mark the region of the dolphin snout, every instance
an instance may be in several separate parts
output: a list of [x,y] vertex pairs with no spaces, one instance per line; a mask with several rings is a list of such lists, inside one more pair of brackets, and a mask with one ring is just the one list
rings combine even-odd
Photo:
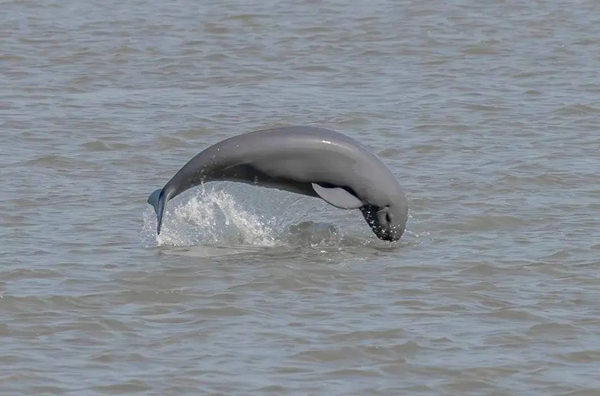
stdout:
[[404,232],[404,229],[401,230],[397,229],[384,229],[378,226],[374,226],[372,229],[376,236],[380,239],[384,241],[390,242],[394,242],[400,240]]

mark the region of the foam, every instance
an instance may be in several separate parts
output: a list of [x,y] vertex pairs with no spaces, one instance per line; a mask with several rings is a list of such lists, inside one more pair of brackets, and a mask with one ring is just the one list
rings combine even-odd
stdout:
[[[320,200],[271,189],[257,189],[253,186],[235,185],[231,183],[222,183],[218,185],[205,185],[189,190],[168,203],[160,235],[156,235],[156,215],[149,204],[143,214],[143,223],[140,237],[142,245],[149,247],[166,246],[181,247],[198,245],[228,247],[244,250],[244,246],[257,248],[284,247],[325,247],[390,246],[374,237],[358,211],[348,211],[335,209]],[[417,234],[407,231],[407,236],[412,239],[419,239]]]
[[274,222],[274,218],[269,218],[253,213],[237,203],[233,195],[227,192],[211,189],[199,188],[188,198],[179,203],[169,202],[166,211],[160,235],[156,235],[156,216],[152,208],[148,207],[144,212],[144,222],[141,234],[142,242],[145,246],[184,246],[221,244],[225,243],[234,244],[245,244],[261,246],[274,246],[276,242],[276,232],[270,224]]

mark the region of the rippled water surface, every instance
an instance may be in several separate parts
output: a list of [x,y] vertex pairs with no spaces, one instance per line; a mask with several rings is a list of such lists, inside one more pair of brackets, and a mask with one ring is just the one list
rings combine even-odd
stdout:
[[[600,395],[600,41],[600,3],[596,1],[452,1],[240,1],[204,2],[168,1],[8,1],[1,2],[0,40],[0,393],[8,395],[194,394],[321,395]],[[154,213],[145,200],[195,154],[224,137],[286,123],[329,127],[355,137],[381,156],[398,177],[410,200],[409,228],[400,243],[378,242],[357,211],[341,211],[319,200],[251,186],[222,183],[191,190],[171,202],[163,234],[156,238]]]

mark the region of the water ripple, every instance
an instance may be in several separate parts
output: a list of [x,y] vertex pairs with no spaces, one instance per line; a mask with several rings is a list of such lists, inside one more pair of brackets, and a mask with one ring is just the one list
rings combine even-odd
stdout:
[[[6,77],[0,81],[0,176],[4,184],[0,194],[0,282],[1,390],[7,394],[373,394],[598,394],[599,331],[598,284],[600,241],[598,170],[598,12],[597,2],[442,3],[381,1],[357,3],[311,1],[190,4],[181,2],[41,2],[9,0],[3,3],[0,67]],[[145,198],[199,151],[220,139],[255,129],[288,124],[320,125],[349,133],[379,153],[405,187],[411,207],[408,228],[401,242],[390,244],[375,239],[358,212],[336,210],[317,200],[270,190],[226,184],[195,190],[170,202],[163,234],[155,236],[156,218]]]

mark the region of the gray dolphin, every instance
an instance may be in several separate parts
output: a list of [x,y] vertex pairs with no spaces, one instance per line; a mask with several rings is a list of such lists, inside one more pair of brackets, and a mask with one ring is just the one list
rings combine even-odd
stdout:
[[343,134],[326,129],[306,126],[288,126],[255,131],[228,138],[202,151],[181,168],[163,188],[154,191],[147,200],[154,208],[157,215],[157,234],[160,234],[163,215],[168,201],[187,190],[203,183],[215,181],[232,181],[268,187],[314,197],[319,197],[335,207],[345,209],[360,209],[365,219],[377,237],[387,241],[398,241],[404,232],[408,214],[408,205],[406,196],[392,172],[378,157],[357,141]]

